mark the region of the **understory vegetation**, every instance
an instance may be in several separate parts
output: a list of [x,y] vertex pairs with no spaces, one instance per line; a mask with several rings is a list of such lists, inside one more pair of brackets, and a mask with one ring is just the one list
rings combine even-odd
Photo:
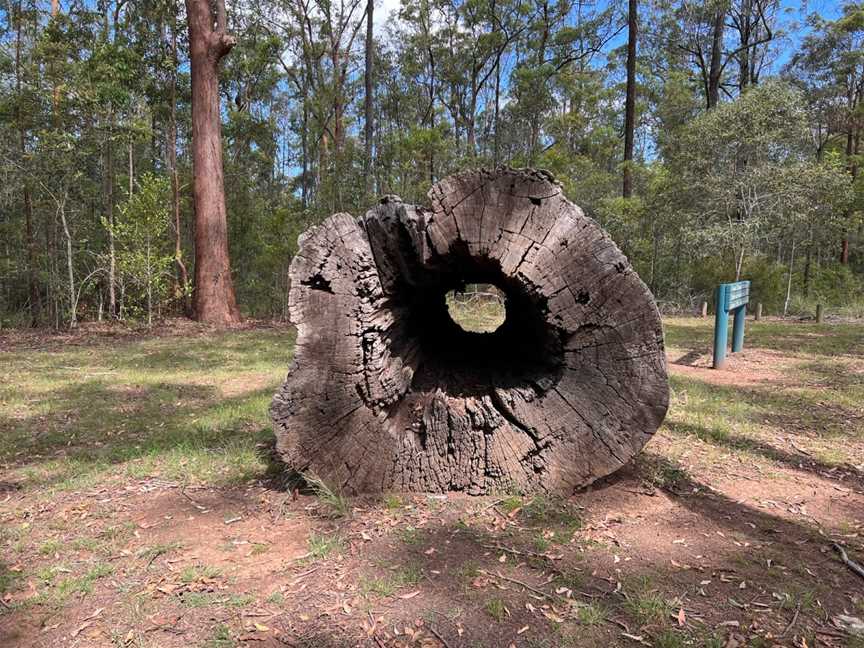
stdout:
[[[386,193],[420,204],[433,182],[470,167],[534,166],[554,173],[568,197],[605,227],[668,312],[696,309],[719,282],[747,278],[766,313],[812,316],[817,303],[837,315],[860,316],[864,310],[861,147],[864,65],[864,9],[861,2],[823,3],[812,16],[773,0],[574,2],[566,0],[403,0],[399,3],[352,0],[335,7],[323,0],[238,0],[228,3],[223,32],[236,42],[221,62],[219,85],[228,245],[238,304],[246,316],[287,318],[287,272],[300,233],[337,211],[360,215]],[[137,3],[22,0],[0,6],[0,326],[74,327],[79,321],[102,319],[140,322],[192,312],[196,254],[194,233],[190,75],[185,3],[150,0]]]

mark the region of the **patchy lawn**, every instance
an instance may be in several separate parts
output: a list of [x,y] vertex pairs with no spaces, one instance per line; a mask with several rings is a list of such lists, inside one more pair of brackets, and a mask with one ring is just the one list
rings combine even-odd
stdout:
[[864,618],[864,582],[841,563],[831,543],[841,544],[855,561],[864,559],[864,325],[815,325],[774,321],[749,323],[744,353],[732,355],[723,371],[710,370],[711,321],[683,318],[665,321],[673,400],[667,421],[634,465],[566,500],[506,493],[484,498],[399,494],[345,500],[339,493],[293,494],[270,457],[273,443],[266,408],[290,361],[295,334],[289,329],[254,327],[218,334],[190,324],[144,337],[107,331],[60,336],[20,333],[0,338],[0,646],[118,646],[134,647],[345,646],[544,647],[597,646],[864,646],[843,628],[837,615]]

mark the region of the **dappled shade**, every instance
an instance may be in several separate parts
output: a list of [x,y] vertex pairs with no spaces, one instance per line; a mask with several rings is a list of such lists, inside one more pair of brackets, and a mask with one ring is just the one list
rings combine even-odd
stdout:
[[[423,491],[462,490],[478,494],[507,489],[567,492],[612,472],[632,458],[658,428],[668,408],[668,391],[661,322],[653,298],[621,252],[598,225],[562,195],[559,185],[543,171],[499,169],[464,173],[439,182],[430,191],[431,208],[414,207],[389,196],[362,218],[338,213],[300,237],[300,250],[291,265],[290,311],[299,335],[291,373],[271,405],[280,454],[291,469],[313,473],[350,491],[377,491],[393,488]],[[490,283],[505,293],[505,321],[492,333],[464,331],[448,314],[446,294],[469,283]]]

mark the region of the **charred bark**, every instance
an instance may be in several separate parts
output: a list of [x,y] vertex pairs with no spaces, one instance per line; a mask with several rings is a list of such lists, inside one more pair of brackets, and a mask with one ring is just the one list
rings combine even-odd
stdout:
[[[391,195],[360,219],[340,212],[300,237],[300,248],[291,265],[290,313],[299,333],[291,373],[271,404],[279,452],[291,469],[314,474],[350,492],[396,489],[438,492],[453,490],[479,494],[505,489],[566,493],[613,472],[637,454],[663,421],[669,401],[661,322],[653,297],[620,251],[597,224],[563,196],[560,187],[543,171],[501,169],[463,173],[443,180],[430,189],[431,208],[411,206]],[[466,283],[493,283],[506,294],[506,321],[493,333],[464,332],[448,315],[446,293]]]

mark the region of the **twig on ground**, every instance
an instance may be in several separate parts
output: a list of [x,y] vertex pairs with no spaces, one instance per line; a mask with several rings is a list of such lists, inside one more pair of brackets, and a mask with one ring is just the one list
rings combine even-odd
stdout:
[[436,629],[431,625],[426,625],[432,633],[442,644],[446,648],[451,648],[450,645]]
[[780,634],[779,637],[782,637],[786,635],[796,623],[801,609],[801,603],[799,602],[796,607],[794,614],[791,621],[786,627]]
[[792,448],[796,450],[796,451],[809,457],[812,457],[812,453],[802,448],[795,444],[795,442],[790,439],[789,442]]
[[477,513],[482,513],[486,511],[491,508],[492,508],[503,502],[504,500],[499,498],[495,500],[486,506],[478,510]]
[[479,573],[492,577],[507,581],[521,586],[535,593],[551,600],[555,600],[556,597],[544,591],[534,587],[522,581],[496,573],[494,574],[485,570],[478,570]]
[[629,628],[625,623],[615,619],[609,617],[608,621],[622,628],[625,632],[629,633],[630,632]]
[[202,512],[206,512],[208,509],[201,505],[188,495],[185,491],[185,487],[180,490],[181,495],[183,496],[191,502],[195,508]]
[[547,553],[540,553],[528,551],[522,551],[501,545],[485,545],[480,545],[484,548],[502,551],[516,555],[554,560],[560,558],[551,556]]
[[840,555],[842,561],[848,568],[859,576],[864,578],[864,567],[849,558],[845,550],[837,543],[833,543],[833,547]]
[[[312,574],[319,570],[321,566],[315,567],[299,574],[292,580],[291,584],[294,585],[307,576]],[[311,554],[306,554],[309,555]]]

